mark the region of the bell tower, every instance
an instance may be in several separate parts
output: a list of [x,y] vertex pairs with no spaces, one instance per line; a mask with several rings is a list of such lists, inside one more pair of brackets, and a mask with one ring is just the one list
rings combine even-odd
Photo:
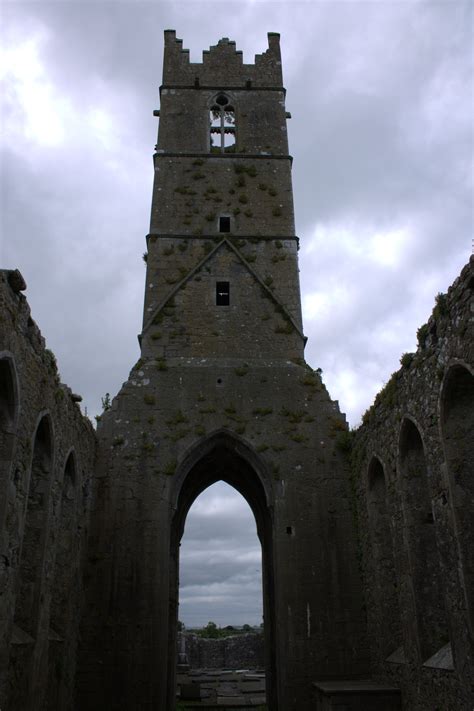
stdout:
[[144,315],[141,342],[143,358],[217,359],[222,367],[266,359],[301,360],[304,346],[299,290],[291,179],[291,159],[288,152],[284,87],[282,81],[279,35],[269,34],[269,49],[250,65],[243,64],[242,55],[226,37],[204,54],[203,64],[193,64],[173,31],[166,31],[164,67],[158,141],[154,158],[155,171],[148,250]]
[[189,509],[199,493],[218,480],[226,481],[244,496],[254,513],[262,549],[264,625],[268,708],[274,711],[305,711],[314,708],[311,685],[315,680],[365,674],[364,618],[347,460],[342,449],[348,425],[317,373],[305,364],[291,180],[292,160],[289,156],[279,34],[268,34],[268,49],[246,65],[234,42],[225,38],[203,53],[202,63],[193,63],[172,30],[166,32],[158,141],[154,158],[154,179],[150,229],[147,239],[147,268],[140,358],[98,425],[99,452],[85,581],[86,595],[78,679],[78,711],[171,711],[175,708],[179,571],[179,547]]

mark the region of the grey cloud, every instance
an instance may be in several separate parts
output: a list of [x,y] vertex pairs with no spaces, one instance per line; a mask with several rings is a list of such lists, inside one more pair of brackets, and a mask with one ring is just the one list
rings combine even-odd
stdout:
[[[281,31],[288,108],[294,117],[289,123],[290,150],[294,157],[293,174],[303,296],[320,295],[329,303],[326,311],[306,312],[307,359],[314,367],[321,366],[331,393],[355,424],[381,384],[388,379],[403,351],[416,348],[416,328],[428,318],[437,291],[445,291],[469,256],[472,234],[472,15],[472,2],[426,3],[302,3],[290,2],[225,3],[179,2],[162,3],[68,2],[4,3],[4,38],[20,44],[45,31],[39,54],[58,110],[65,110],[65,141],[54,146],[41,144],[25,134],[16,93],[7,93],[8,109],[15,112],[15,130],[2,152],[2,262],[25,273],[33,315],[56,354],[63,379],[82,395],[91,415],[100,410],[100,398],[106,391],[115,394],[139,355],[136,334],[140,331],[144,276],[141,254],[145,249],[153,171],[151,157],[156,139],[156,122],[151,111],[158,106],[163,28],[174,27],[196,62],[201,60],[201,51],[225,35],[235,40],[247,63],[266,47],[266,31]],[[251,517],[245,525],[239,508],[217,516],[219,537],[210,530],[211,515],[197,508],[196,524],[189,518],[186,534],[192,543],[188,559],[186,614],[206,615],[201,601],[212,582],[220,581],[210,620],[219,614],[227,625],[231,590],[240,618],[259,608],[250,592],[241,598],[234,576],[248,576],[250,590],[256,582],[250,565],[239,558],[241,550],[259,551]],[[410,235],[392,264],[381,264],[366,247],[373,233],[390,235],[401,228]],[[107,150],[89,112],[100,107],[111,121],[110,138],[116,143]],[[205,540],[217,563],[207,568],[198,553]],[[35,117],[36,104],[26,106]]]

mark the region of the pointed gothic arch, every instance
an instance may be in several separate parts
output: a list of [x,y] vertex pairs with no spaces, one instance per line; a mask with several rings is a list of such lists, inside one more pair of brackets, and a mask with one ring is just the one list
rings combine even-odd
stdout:
[[27,496],[22,539],[18,589],[15,611],[15,623],[35,639],[39,608],[39,600],[41,584],[45,537],[45,528],[50,487],[53,468],[53,431],[51,417],[46,413],[40,417],[33,439],[33,450]]
[[406,416],[402,422],[399,437],[399,472],[402,496],[403,521],[412,583],[417,625],[417,643],[421,661],[424,662],[444,646],[449,638],[443,583],[441,576],[439,554],[432,508],[432,502],[429,484],[429,475],[424,443],[419,427],[413,418]]
[[171,498],[174,513],[171,524],[170,549],[170,596],[168,647],[168,691],[167,708],[172,709],[175,696],[176,646],[179,582],[179,548],[187,515],[196,498],[211,485],[222,480],[238,491],[248,503],[255,517],[257,532],[262,548],[262,569],[267,701],[268,707],[277,711],[275,638],[276,634],[273,539],[271,486],[268,474],[258,455],[241,439],[226,430],[220,430],[203,440],[190,451],[177,471]]
[[39,416],[32,441],[32,456],[29,477],[24,494],[26,500],[23,517],[21,548],[16,584],[16,595],[14,615],[14,639],[11,647],[9,665],[9,674],[11,689],[9,703],[11,708],[26,708],[28,699],[32,693],[34,653],[35,646],[38,639],[38,629],[40,625],[40,612],[42,605],[42,589],[45,576],[44,561],[48,509],[54,458],[54,446],[52,421],[49,413],[43,412]]
[[440,399],[440,427],[447,469],[449,490],[453,509],[461,562],[461,568],[469,617],[472,631],[474,625],[474,610],[472,606],[474,591],[474,563],[472,552],[474,537],[474,478],[473,474],[474,452],[474,373],[465,363],[455,362],[447,371],[442,383]]
[[380,632],[377,636],[381,656],[385,658],[401,645],[401,628],[398,587],[393,549],[393,545],[385,468],[378,456],[373,455],[369,463],[367,475],[368,488],[367,503],[375,578],[380,618]]
[[13,456],[16,430],[19,410],[19,390],[18,379],[13,355],[4,352],[0,354],[0,531],[3,527],[3,523],[6,517],[8,484],[11,464]]
[[75,641],[70,629],[73,625],[74,617],[78,613],[76,592],[79,584],[79,573],[77,562],[77,463],[75,450],[70,448],[65,460],[59,504],[60,509],[56,537],[56,547],[52,593],[50,608],[48,664],[48,681],[47,708],[52,710],[71,706],[71,699],[67,697],[71,687],[70,670],[74,669]]

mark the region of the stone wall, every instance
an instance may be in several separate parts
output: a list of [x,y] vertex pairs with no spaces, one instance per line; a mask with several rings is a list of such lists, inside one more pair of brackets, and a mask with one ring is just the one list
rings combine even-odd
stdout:
[[203,638],[191,633],[179,633],[178,638],[178,649],[181,649],[181,640],[183,635],[185,640],[185,649],[188,663],[192,669],[260,669],[264,667],[264,641],[263,634],[251,633],[236,635],[223,638],[213,639]]
[[32,709],[72,709],[79,619],[82,602],[82,579],[83,555],[89,505],[89,486],[93,471],[95,451],[95,435],[90,421],[81,414],[78,402],[80,398],[61,382],[53,353],[48,350],[22,293],[26,286],[19,271],[0,271],[0,633],[0,707],[12,711],[28,711]]
[[241,51],[237,51],[235,42],[224,38],[219,40],[218,44],[203,52],[203,63],[194,63],[190,62],[189,50],[183,49],[182,40],[176,38],[176,31],[167,29],[164,34],[165,44],[163,75],[163,84],[176,86],[231,85],[244,86],[248,83],[256,87],[282,86],[282,73],[280,47],[280,36],[276,33],[268,33],[268,51],[255,55],[255,64],[243,64],[243,55]]
[[374,672],[401,685],[405,708],[415,711],[438,709],[471,709],[473,705],[473,620],[474,480],[474,331],[474,257],[445,295],[438,295],[435,308],[428,322],[418,330],[418,348],[416,353],[403,355],[402,366],[390,379],[364,417],[362,425],[355,434],[353,466],[362,567],[366,593],[368,626]]

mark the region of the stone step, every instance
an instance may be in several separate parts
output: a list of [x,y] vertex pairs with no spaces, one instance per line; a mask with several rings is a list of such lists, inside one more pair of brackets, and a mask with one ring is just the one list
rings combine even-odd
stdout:
[[314,697],[316,702],[315,711],[332,711],[336,709],[340,711],[384,711],[401,711],[401,693],[399,688],[369,680],[342,680],[322,681],[313,683]]

